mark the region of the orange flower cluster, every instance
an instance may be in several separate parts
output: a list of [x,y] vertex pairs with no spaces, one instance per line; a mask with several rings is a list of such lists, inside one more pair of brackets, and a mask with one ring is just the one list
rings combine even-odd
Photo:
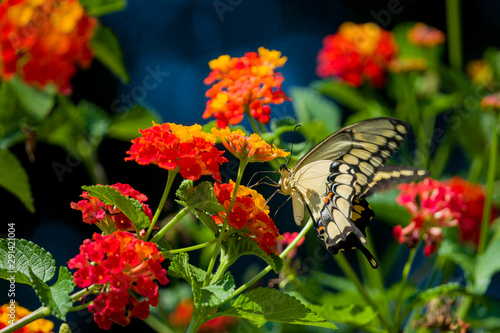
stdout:
[[[279,232],[271,218],[268,216],[269,212],[269,208],[265,203],[265,199],[256,191],[240,185],[237,191],[236,198],[228,218],[228,224],[235,229],[237,229],[239,234],[250,238],[256,242],[267,254],[273,253],[277,255],[276,241],[280,236]],[[222,224],[227,215],[234,189],[235,183],[231,181],[229,184],[214,184],[214,191],[219,203],[224,207],[225,211],[220,211],[217,215],[211,216],[217,224]]]
[[88,67],[92,59],[92,54],[88,46],[97,22],[96,19],[88,16],[81,5],[77,0],[5,0],[0,3],[0,42],[1,76],[5,79],[10,79],[16,72],[28,83],[41,88],[49,84],[54,84],[62,94],[71,94],[70,78],[75,74],[77,66],[84,68]]
[[287,59],[286,57],[281,57],[281,52],[274,50],[270,51],[262,47],[256,52],[249,52],[240,58],[232,58],[228,55],[223,55],[209,62],[209,66],[212,70],[208,77],[203,81],[206,85],[214,85],[207,91],[206,96],[211,99],[207,102],[206,110],[203,115],[204,119],[214,116],[217,120],[217,126],[224,129],[229,124],[233,125],[242,122],[244,112],[248,113],[260,123],[267,124],[270,120],[270,108],[268,104],[280,104],[289,98],[281,89],[281,85],[284,79],[275,69],[284,65]]
[[213,134],[203,132],[200,125],[186,126],[178,125],[171,123],[164,123],[162,124],[156,124],[144,130],[139,130],[142,136],[131,141],[133,144],[127,154],[132,155],[125,158],[126,161],[130,160],[134,160],[141,165],[155,164],[162,168],[169,170],[173,170],[178,169],[183,178],[193,180],[197,180],[203,175],[207,175],[211,174],[215,180],[221,181],[219,166],[228,160],[222,156],[223,152],[218,150],[215,146],[216,138]]
[[212,133],[221,140],[226,149],[232,153],[236,157],[241,160],[246,160],[250,162],[262,162],[269,161],[278,157],[284,157],[290,154],[278,148],[274,145],[272,146],[264,141],[260,136],[254,133],[249,137],[241,130],[232,131],[228,128],[222,129],[212,128]]
[[445,34],[441,31],[433,27],[427,25],[423,23],[419,22],[413,28],[408,31],[407,37],[409,41],[415,45],[426,47],[434,47],[439,44],[445,43]]
[[322,78],[333,77],[337,77],[346,82],[358,87],[365,81],[372,83],[377,88],[383,87],[385,80],[385,72],[390,61],[395,57],[397,50],[397,46],[391,32],[387,31],[372,23],[360,24],[355,24],[351,22],[346,22],[340,26],[337,33],[332,35],[326,36],[323,40],[323,46],[318,55],[317,75]]
[[[8,303],[10,304],[5,304],[0,307],[0,330],[10,325],[10,323],[14,321],[16,322],[32,313],[29,310],[21,306],[16,303]],[[31,323],[16,330],[15,333],[47,333],[52,332],[54,325],[52,321],[44,319],[39,319]]]

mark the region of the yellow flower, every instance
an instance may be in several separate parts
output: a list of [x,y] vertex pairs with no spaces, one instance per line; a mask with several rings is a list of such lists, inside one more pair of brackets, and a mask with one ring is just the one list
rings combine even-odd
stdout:
[[486,85],[491,82],[493,78],[493,74],[492,69],[488,62],[482,59],[478,60],[472,60],[467,63],[465,69],[466,73],[474,84],[482,85]]
[[[0,329],[5,327],[9,325],[11,320],[10,314],[14,314],[12,311],[16,312],[15,313],[15,321],[17,321],[32,313],[29,310],[21,306],[17,303],[11,304],[13,303],[0,306]],[[52,321],[44,319],[39,319],[29,324],[22,329],[17,331],[40,333],[46,333],[51,332],[54,327],[54,325]]]
[[223,129],[212,128],[212,133],[220,139],[225,147],[229,151],[240,160],[246,160],[249,162],[262,162],[269,161],[278,157],[284,157],[290,154],[278,148],[274,145],[272,146],[261,139],[260,135],[253,134],[249,137],[240,129],[232,132],[228,127]]
[[259,55],[265,63],[270,65],[271,68],[284,66],[283,65],[287,62],[287,57],[281,57],[281,52],[276,50],[269,50],[261,46],[258,50]]

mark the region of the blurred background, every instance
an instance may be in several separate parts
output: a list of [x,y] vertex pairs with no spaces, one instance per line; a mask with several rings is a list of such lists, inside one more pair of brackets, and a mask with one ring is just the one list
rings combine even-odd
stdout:
[[[155,113],[160,121],[191,125],[208,121],[201,118],[207,101],[205,94],[208,88],[203,82],[210,72],[208,62],[223,54],[240,57],[249,51],[256,51],[260,46],[281,51],[289,60],[280,70],[285,78],[283,89],[286,93],[292,86],[306,86],[318,78],[315,73],[317,52],[321,49],[323,37],[336,32],[339,25],[346,21],[360,23],[373,21],[389,31],[398,23],[408,21],[420,21],[446,32],[445,2],[400,0],[372,1],[330,1],[214,0],[141,1],[133,0],[128,2],[124,10],[100,17],[100,22],[111,29],[117,36],[123,52],[123,59],[130,76],[129,84],[122,83],[98,61],[94,61],[88,70],[78,72],[72,81],[73,89],[72,99],[75,103],[84,99],[93,103],[111,114],[130,108],[133,104],[142,104]],[[52,253],[58,265],[63,265],[78,252],[77,246],[94,232],[94,228],[81,222],[81,213],[70,208],[70,203],[78,201],[82,185],[90,185],[91,181],[83,165],[61,148],[39,142],[35,151],[35,162],[30,162],[22,142],[9,149],[17,156],[28,173],[34,197],[36,213],[31,215],[12,194],[0,188],[4,224],[16,222],[16,237],[30,240]],[[161,185],[166,179],[166,173],[155,167],[140,167],[132,162],[124,162],[129,143],[105,137],[97,154],[107,174],[109,185],[118,182],[127,183],[149,197],[148,203],[155,209],[163,190]],[[479,58],[488,45],[500,46],[499,1],[463,1],[462,12],[464,61]],[[72,314],[71,321],[77,323],[75,332],[91,332],[97,328],[88,314]],[[39,302],[30,287],[19,286],[17,300],[33,310]],[[286,206],[279,212],[281,221],[290,221],[288,225],[278,225],[281,231],[298,229],[291,221],[291,206]],[[293,114],[291,102],[272,106],[272,117],[280,117]],[[384,238],[391,237],[390,228],[386,227],[382,231],[372,227],[377,247],[382,246]],[[54,161],[71,166],[70,170],[59,176],[54,171]],[[125,330],[151,329],[138,319]],[[172,197],[165,209],[165,213],[174,212],[176,205]],[[331,271],[336,269],[333,259],[325,262]],[[272,212],[284,201],[271,202]],[[275,189],[263,190],[265,198]],[[0,290],[6,290],[5,283],[0,281]],[[256,268],[265,264],[256,259]],[[0,304],[6,296],[3,291],[0,295]],[[112,331],[125,331],[120,327],[113,327]]]

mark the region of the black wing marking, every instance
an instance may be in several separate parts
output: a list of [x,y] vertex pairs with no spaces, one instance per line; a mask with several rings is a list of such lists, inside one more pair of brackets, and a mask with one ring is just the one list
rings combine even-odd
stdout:
[[429,176],[429,172],[425,170],[403,166],[391,165],[386,165],[381,167],[377,173],[374,176],[370,184],[369,183],[364,192],[360,194],[360,197],[368,196],[378,191],[384,190],[388,188],[396,182],[411,181]]

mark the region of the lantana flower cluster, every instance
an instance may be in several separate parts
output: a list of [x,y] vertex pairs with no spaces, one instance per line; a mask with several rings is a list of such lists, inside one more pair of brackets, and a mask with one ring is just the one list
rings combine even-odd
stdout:
[[241,130],[232,131],[228,128],[222,129],[212,128],[212,133],[220,139],[226,149],[236,157],[241,160],[243,159],[249,162],[262,162],[269,161],[278,157],[284,157],[290,154],[289,153],[277,148],[275,145],[271,145],[261,139],[259,135],[254,133],[247,137],[245,133]]
[[[277,255],[276,240],[281,236],[273,221],[269,216],[269,208],[265,203],[265,199],[256,191],[241,185],[238,188],[234,203],[228,218],[228,225],[237,230],[239,234],[250,238],[258,244],[260,248],[268,254],[273,253]],[[217,224],[222,224],[227,215],[234,189],[235,183],[231,181],[229,184],[221,184],[215,183],[214,187],[214,191],[218,201],[225,209],[212,217]]]
[[[68,262],[68,268],[77,269],[74,275],[74,280],[77,286],[85,288],[93,284],[102,285],[103,288],[101,292],[89,307],[90,312],[94,314],[94,318],[99,327],[103,329],[109,329],[113,323],[125,326],[129,324],[132,317],[146,319],[149,315],[149,306],[157,306],[159,294],[157,281],[163,285],[167,284],[166,270],[162,268],[163,257],[158,250],[156,244],[138,240],[133,234],[119,230],[110,235],[102,235],[95,233],[92,240],[86,240],[80,247],[80,253]],[[135,295],[138,295],[144,299],[138,300]]]
[[[15,313],[15,320],[18,321],[27,316],[31,314],[32,312],[16,303],[3,304],[5,305],[0,306],[0,330],[8,326],[12,323],[12,319],[9,315]],[[24,326],[20,328],[15,331],[17,333],[48,333],[53,331],[54,325],[52,321],[45,319],[41,318]]]
[[[102,201],[95,197],[91,197],[87,191],[84,191],[81,196],[83,199],[76,203],[74,202],[71,203],[71,208],[81,211],[83,222],[90,224],[96,224],[99,228],[107,233],[110,233],[116,229],[125,230],[134,230],[134,226],[128,217],[124,214],[115,206],[109,205],[105,205]],[[117,183],[110,186],[125,196],[137,200],[141,205],[145,214],[152,220],[152,212],[149,206],[144,203],[148,200],[147,196],[132,188],[130,185],[126,184]]]
[[318,64],[316,71],[318,76],[323,78],[336,77],[357,87],[361,86],[364,81],[371,83],[374,87],[379,88],[383,86],[385,82],[385,72],[391,60],[396,57],[397,47],[392,33],[381,28],[374,23],[356,24],[349,22],[341,24],[336,34],[326,36],[323,40],[323,47],[319,52],[317,60]]
[[[443,239],[443,232],[441,228],[459,226],[462,240],[466,242],[471,241],[477,245],[479,240],[479,235],[485,197],[485,191],[478,185],[470,183],[458,177],[443,182],[429,178],[417,183],[403,184],[399,185],[400,193],[396,201],[406,208],[412,217],[411,222],[404,229],[400,224],[393,229],[394,236],[401,244],[405,244],[411,248],[416,247],[421,238],[425,241],[424,253],[427,257],[434,253]],[[492,221],[497,213],[493,208]]]
[[131,155],[125,158],[126,161],[135,160],[139,165],[155,164],[164,169],[169,170],[173,170],[178,169],[183,178],[193,180],[197,180],[203,175],[212,175],[215,180],[220,181],[221,177],[219,171],[219,166],[228,160],[222,156],[223,152],[218,150],[215,146],[216,138],[213,134],[203,132],[200,125],[184,126],[171,123],[164,123],[162,124],[156,124],[144,130],[140,130],[142,136],[132,140],[133,144],[127,154]]
[[216,125],[220,128],[225,128],[229,124],[234,125],[241,122],[245,112],[249,113],[254,119],[263,124],[269,123],[271,110],[269,104],[281,104],[289,97],[280,89],[284,78],[276,69],[282,66],[287,61],[287,57],[281,57],[281,52],[260,47],[257,52],[248,52],[241,58],[224,55],[209,62],[211,72],[203,83],[213,86],[206,92],[206,96],[210,99],[207,103],[203,118],[205,119],[214,116],[217,120]]
[[78,0],[7,0],[0,3],[0,41],[1,75],[2,79],[10,79],[16,72],[26,82],[35,86],[42,88],[49,84],[54,84],[62,94],[71,94],[70,80],[75,73],[77,67],[86,68],[90,65],[93,56],[89,46],[89,42],[93,35],[97,21],[85,13],[84,9]]
[[407,38],[412,44],[424,47],[434,47],[445,42],[446,38],[444,33],[438,29],[427,25],[421,22],[416,23],[414,27],[408,31]]

